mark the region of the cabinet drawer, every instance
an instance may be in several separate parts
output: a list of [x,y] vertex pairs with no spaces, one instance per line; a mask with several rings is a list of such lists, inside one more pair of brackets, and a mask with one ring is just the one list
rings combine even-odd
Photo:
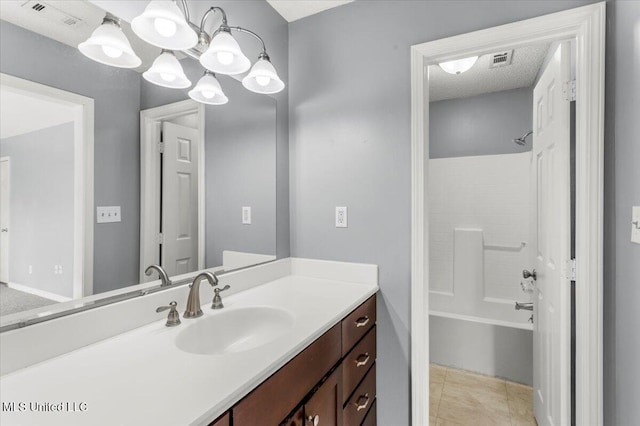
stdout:
[[376,323],[376,296],[374,295],[357,308],[347,317],[342,322],[342,356],[346,355],[360,338],[365,335],[368,330]]
[[337,324],[318,339],[238,403],[233,409],[233,426],[278,425],[285,418],[340,359],[341,335],[340,324]]
[[376,371],[375,364],[368,373],[363,381],[358,387],[354,393],[349,399],[343,409],[343,416],[344,426],[360,426],[369,409],[375,400],[376,394]]
[[376,359],[376,328],[375,325],[344,359],[343,364],[343,396],[345,400],[349,397]]
[[210,426],[230,426],[230,416],[228,412],[210,424]]
[[376,401],[378,400],[374,400],[373,404],[370,409],[365,418],[361,426],[377,426],[377,422]]

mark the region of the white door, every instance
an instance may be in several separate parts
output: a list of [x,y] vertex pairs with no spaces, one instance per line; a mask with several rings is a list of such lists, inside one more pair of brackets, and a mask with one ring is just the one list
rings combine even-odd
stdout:
[[533,138],[532,169],[535,191],[536,248],[535,265],[537,276],[534,304],[534,414],[539,425],[570,425],[570,279],[568,274],[570,254],[570,102],[564,98],[563,90],[570,79],[570,51],[568,42],[558,47],[534,89],[533,106],[534,131]]
[[163,122],[162,128],[164,145],[162,187],[162,232],[163,236],[161,264],[170,276],[194,271],[198,269],[198,167],[199,139],[197,130],[167,122]]
[[10,159],[6,157],[0,159],[0,282],[4,283],[8,283],[9,277],[9,221],[10,199]]

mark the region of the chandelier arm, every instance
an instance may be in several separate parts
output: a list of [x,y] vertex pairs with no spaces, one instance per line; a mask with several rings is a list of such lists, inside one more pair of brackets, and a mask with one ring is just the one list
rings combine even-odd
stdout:
[[250,30],[240,27],[226,27],[226,29],[240,32],[252,35],[255,38],[260,41],[260,42],[262,46],[262,52],[260,56],[261,58],[265,58],[265,56],[268,60],[268,56],[266,50],[266,46],[263,39],[260,36],[254,32]]
[[190,20],[190,14],[188,6],[186,0],[181,0],[181,2],[186,21],[189,26],[197,33],[199,33],[200,29],[199,27]]
[[201,22],[199,29],[200,32],[205,32],[204,28],[206,21],[210,15],[216,12],[220,12],[222,15],[222,26],[226,27],[227,25],[227,19],[225,11],[222,8],[215,6],[208,9],[203,16]]

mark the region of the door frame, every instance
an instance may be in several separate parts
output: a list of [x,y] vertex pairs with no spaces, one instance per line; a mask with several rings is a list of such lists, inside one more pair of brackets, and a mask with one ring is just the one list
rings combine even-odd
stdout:
[[412,425],[417,426],[427,424],[429,420],[429,283],[428,210],[426,192],[428,185],[429,136],[428,131],[429,110],[426,66],[473,55],[484,54],[534,43],[570,39],[576,39],[576,96],[578,100],[576,111],[576,368],[576,424],[603,425],[603,172],[604,126],[605,2],[595,4],[412,46],[411,51],[411,195],[411,379]]
[[140,226],[140,283],[151,280],[144,273],[146,267],[160,262],[157,249],[157,237],[160,217],[158,208],[160,195],[160,163],[156,144],[158,140],[162,121],[170,120],[182,116],[197,113],[198,117],[198,132],[200,138],[198,164],[198,270],[204,269],[205,253],[205,180],[204,172],[205,116],[205,108],[203,104],[189,99],[144,110],[140,112],[141,183],[140,203],[141,207]]
[[[7,171],[8,175],[8,197],[10,201],[11,195],[10,189],[11,187],[11,156],[4,156],[0,158],[0,163],[6,162]],[[3,253],[4,258],[4,262],[6,262],[6,267],[2,266],[5,271],[7,278],[5,282],[7,285],[9,281],[10,255],[10,237],[7,240],[7,247],[9,247],[8,253]],[[7,222],[11,223],[10,222],[10,207],[11,203],[9,201],[9,208],[7,208]]]
[[28,92],[33,95],[74,107],[75,111],[74,124],[74,219],[74,227],[73,238],[74,242],[73,293],[73,299],[93,295],[93,267],[94,209],[94,99],[10,75],[0,72],[0,85],[17,90]]

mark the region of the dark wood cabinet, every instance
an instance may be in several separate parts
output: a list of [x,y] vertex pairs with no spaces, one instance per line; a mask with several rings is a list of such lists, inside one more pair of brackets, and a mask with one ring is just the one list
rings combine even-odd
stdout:
[[344,426],[360,426],[369,410],[375,401],[376,395],[376,370],[374,365],[367,374],[364,379],[346,403],[343,410],[343,422]]
[[227,412],[216,420],[209,425],[211,426],[230,426],[230,416],[229,412]]
[[376,425],[375,403],[376,315],[376,296],[374,295],[319,338],[235,405],[228,414],[214,422],[210,426],[227,426],[231,423],[235,426],[359,426],[363,424],[370,426]]
[[319,338],[242,400],[233,409],[233,426],[278,425],[292,411],[340,359],[340,326],[336,325]]
[[335,371],[326,379],[304,405],[305,420],[308,424],[304,426],[342,426],[342,385],[341,381],[342,375],[342,369],[340,364]]

